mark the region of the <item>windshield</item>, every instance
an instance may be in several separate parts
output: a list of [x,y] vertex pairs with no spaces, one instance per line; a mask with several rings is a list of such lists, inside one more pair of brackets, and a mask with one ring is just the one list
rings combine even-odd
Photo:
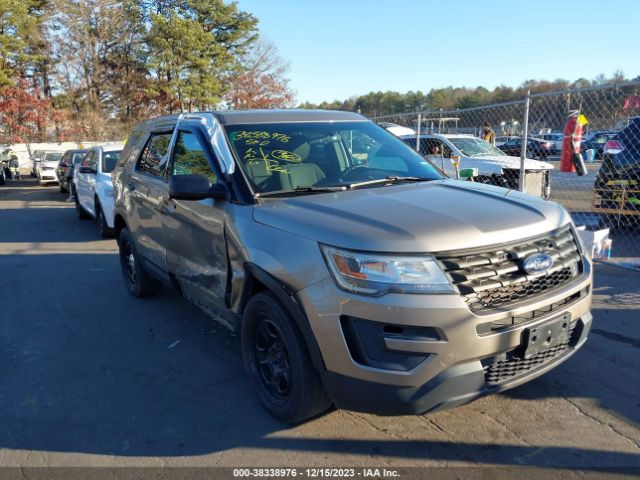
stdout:
[[62,153],[46,153],[44,157],[44,162],[58,162],[62,157]]
[[103,153],[102,164],[102,173],[108,173],[112,172],[116,165],[120,157],[121,151],[111,151]]
[[449,141],[454,144],[459,151],[464,155],[470,157],[484,155],[497,155],[502,156],[506,155],[505,153],[491,144],[481,139],[469,137],[470,138],[448,138]]
[[[355,183],[384,179],[388,177],[416,177],[420,179],[438,179],[443,178],[431,164],[393,135],[371,122],[312,123],[293,123],[246,125],[227,125],[225,129],[238,162],[256,193],[262,193],[293,190],[303,187],[330,187],[349,186]],[[384,182],[369,186],[383,186]]]

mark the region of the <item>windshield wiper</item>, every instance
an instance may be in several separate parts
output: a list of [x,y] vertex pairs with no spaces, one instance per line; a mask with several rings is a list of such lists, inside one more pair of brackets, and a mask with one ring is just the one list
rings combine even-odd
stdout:
[[357,188],[364,186],[374,185],[379,184],[389,184],[407,182],[416,182],[429,181],[434,179],[424,177],[406,176],[387,176],[387,177],[380,179],[366,181],[349,184],[346,187],[350,189]]
[[260,198],[260,197],[273,196],[293,194],[302,193],[322,193],[340,191],[345,191],[347,188],[347,186],[330,186],[320,187],[304,186],[300,186],[293,189],[288,189],[275,191],[265,192],[258,192],[253,196]]

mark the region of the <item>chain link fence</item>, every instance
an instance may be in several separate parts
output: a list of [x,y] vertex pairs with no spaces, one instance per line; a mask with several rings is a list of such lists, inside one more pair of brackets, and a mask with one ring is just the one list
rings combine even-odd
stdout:
[[576,225],[584,225],[589,232],[609,228],[610,247],[596,255],[619,257],[640,257],[640,82],[628,82],[623,84],[532,94],[520,100],[472,108],[451,110],[431,110],[374,117],[375,121],[387,128],[425,156],[450,176],[517,189],[561,203],[571,213]]

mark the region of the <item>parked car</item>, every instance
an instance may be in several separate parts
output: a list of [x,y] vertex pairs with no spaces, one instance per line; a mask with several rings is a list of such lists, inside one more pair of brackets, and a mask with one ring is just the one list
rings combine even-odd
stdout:
[[496,136],[495,142],[495,146],[498,147],[501,145],[502,145],[507,142],[510,138],[513,138],[510,136]]
[[0,185],[5,185],[7,181],[7,180],[10,176],[9,163],[9,159],[3,159],[0,159]]
[[[501,391],[535,378],[566,360],[585,342],[590,328],[591,261],[582,248],[568,213],[556,203],[486,185],[446,179],[428,161],[391,134],[360,115],[349,112],[301,110],[248,110],[186,114],[150,120],[134,127],[114,172],[115,224],[124,283],[131,294],[138,297],[156,294],[163,282],[178,289],[184,297],[240,335],[242,358],[258,397],[269,412],[281,421],[298,422],[322,413],[333,403],[338,407],[390,415],[428,412],[459,405],[489,393]],[[375,148],[362,153],[348,147],[352,134],[368,137]]]
[[413,129],[393,123],[389,122],[378,122],[378,126],[379,125],[384,128],[393,134],[397,136],[410,135],[416,135],[416,133]]
[[46,152],[36,164],[36,175],[40,186],[50,183],[58,183],[58,177],[57,179],[56,169],[63,153],[57,152]]
[[[498,148],[483,140],[470,135],[438,134],[423,134],[420,141],[420,152],[428,159],[449,176],[455,177],[456,171],[454,166],[450,159],[452,155],[460,158],[458,170],[477,168],[480,177],[499,176],[507,188],[517,189],[520,172],[520,158],[511,157]],[[550,177],[549,173],[554,167],[548,163],[529,159],[525,159],[525,166],[527,177],[527,192],[536,195],[548,198],[550,194]],[[415,136],[402,136],[402,140],[411,147],[415,147]]]
[[35,178],[37,175],[37,166],[40,161],[42,158],[47,152],[46,150],[34,150],[31,154],[31,176]]
[[612,131],[610,132],[598,132],[597,134],[589,136],[589,138],[581,143],[581,151],[585,151],[590,149],[594,149],[596,153],[594,158],[601,158],[604,154],[604,148],[607,142],[612,139],[616,136],[617,132]]
[[562,132],[549,132],[551,133],[539,134],[535,135],[535,138],[551,142],[550,154],[557,155],[561,153],[564,136]]
[[70,184],[72,183],[74,170],[75,166],[80,162],[88,150],[86,149],[75,149],[71,150],[67,150],[63,155],[58,165],[56,172],[59,184],[59,188],[61,193],[69,192]]
[[114,224],[113,207],[114,207],[113,188],[111,174],[119,158],[123,148],[122,143],[109,145],[97,146],[90,148],[74,171],[73,184],[73,191],[77,215],[81,219],[95,218],[101,236],[106,237],[112,236]]
[[[548,158],[548,156],[556,154],[552,141],[541,139],[534,137],[527,138],[527,151],[526,156],[529,158],[539,158],[544,161]],[[510,156],[520,157],[522,148],[522,137],[512,137],[506,142],[496,148],[498,148]]]
[[[640,116],[630,119],[628,124],[606,143],[603,150],[603,161],[597,173],[594,185],[597,194],[601,196],[605,207],[620,210],[619,214],[634,216],[640,214]],[[640,217],[636,217],[632,222],[635,225]]]

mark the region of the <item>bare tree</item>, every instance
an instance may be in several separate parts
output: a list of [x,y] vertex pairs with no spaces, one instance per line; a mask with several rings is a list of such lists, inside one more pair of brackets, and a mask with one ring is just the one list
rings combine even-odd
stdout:
[[295,92],[289,87],[289,80],[286,76],[289,70],[289,64],[280,57],[274,44],[268,41],[260,40],[244,59],[242,66],[232,80],[232,88],[227,99],[229,106],[236,109],[259,108],[284,108],[294,106]]

